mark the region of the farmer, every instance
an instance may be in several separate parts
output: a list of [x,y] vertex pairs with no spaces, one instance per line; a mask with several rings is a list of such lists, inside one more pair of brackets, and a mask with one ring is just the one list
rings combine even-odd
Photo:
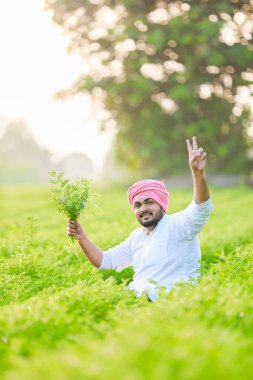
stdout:
[[144,293],[148,293],[148,300],[155,301],[158,297],[158,286],[162,287],[169,291],[174,284],[182,280],[186,281],[199,276],[199,270],[201,254],[199,241],[197,235],[205,224],[212,210],[212,206],[204,170],[206,162],[206,154],[202,148],[198,148],[196,137],[186,141],[189,154],[189,162],[193,178],[194,188],[194,199],[187,208],[180,212],[170,215],[166,215],[169,199],[169,195],[162,181],[149,179],[138,181],[128,189],[128,199],[138,221],[142,227],[135,229],[125,241],[104,252],[89,239],[78,220],[68,222],[67,234],[76,238],[87,257],[94,266],[101,269],[114,269],[119,272],[129,266],[133,266],[134,272],[133,281],[128,285],[129,289],[133,290],[137,297]]

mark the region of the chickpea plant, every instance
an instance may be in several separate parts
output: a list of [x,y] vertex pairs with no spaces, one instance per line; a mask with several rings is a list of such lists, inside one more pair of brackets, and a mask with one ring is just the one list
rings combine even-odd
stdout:
[[[49,175],[53,178],[49,181],[52,185],[51,193],[52,197],[52,202],[58,211],[66,216],[73,221],[80,217],[83,212],[87,210],[89,198],[90,181],[86,179],[81,179],[72,184],[69,179],[63,178],[64,173],[60,171],[59,175],[55,170],[49,172]],[[75,240],[73,236],[70,237],[74,245]],[[75,254],[77,254],[75,248]]]

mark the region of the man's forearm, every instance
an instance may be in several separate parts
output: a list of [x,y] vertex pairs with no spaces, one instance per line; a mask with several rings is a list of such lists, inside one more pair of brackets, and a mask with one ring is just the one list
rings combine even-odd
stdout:
[[100,267],[102,262],[103,256],[103,251],[93,243],[89,239],[86,235],[80,241],[79,239],[79,244],[85,254],[91,263],[98,268]]
[[205,174],[205,172],[203,171],[193,171],[192,169],[192,173],[194,185],[194,196],[196,203],[201,204],[199,203],[203,203],[209,199],[210,195]]

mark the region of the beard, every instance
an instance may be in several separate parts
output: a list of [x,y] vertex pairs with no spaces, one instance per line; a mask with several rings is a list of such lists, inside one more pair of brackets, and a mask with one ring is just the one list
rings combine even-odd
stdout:
[[160,208],[160,209],[156,216],[151,219],[147,221],[142,221],[141,217],[139,220],[140,224],[144,227],[156,227],[156,226],[158,223],[162,218],[164,216],[162,208]]

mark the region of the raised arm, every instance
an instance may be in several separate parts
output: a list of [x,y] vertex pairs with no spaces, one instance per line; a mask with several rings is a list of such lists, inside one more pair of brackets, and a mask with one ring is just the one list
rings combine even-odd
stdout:
[[194,136],[191,141],[187,139],[186,141],[189,155],[189,163],[191,170],[193,179],[194,187],[194,197],[195,201],[199,204],[203,203],[208,200],[210,196],[208,188],[204,169],[206,164],[206,154],[203,150],[203,148],[198,148],[196,137]]
[[116,271],[120,271],[125,268],[132,265],[132,253],[131,249],[130,238],[128,238],[124,241],[118,245],[107,250],[108,251],[103,251],[90,240],[87,236],[81,225],[78,220],[74,221],[70,220],[68,221],[67,232],[68,236],[72,236],[79,241],[79,245],[91,263],[98,268],[103,269],[115,269]]

